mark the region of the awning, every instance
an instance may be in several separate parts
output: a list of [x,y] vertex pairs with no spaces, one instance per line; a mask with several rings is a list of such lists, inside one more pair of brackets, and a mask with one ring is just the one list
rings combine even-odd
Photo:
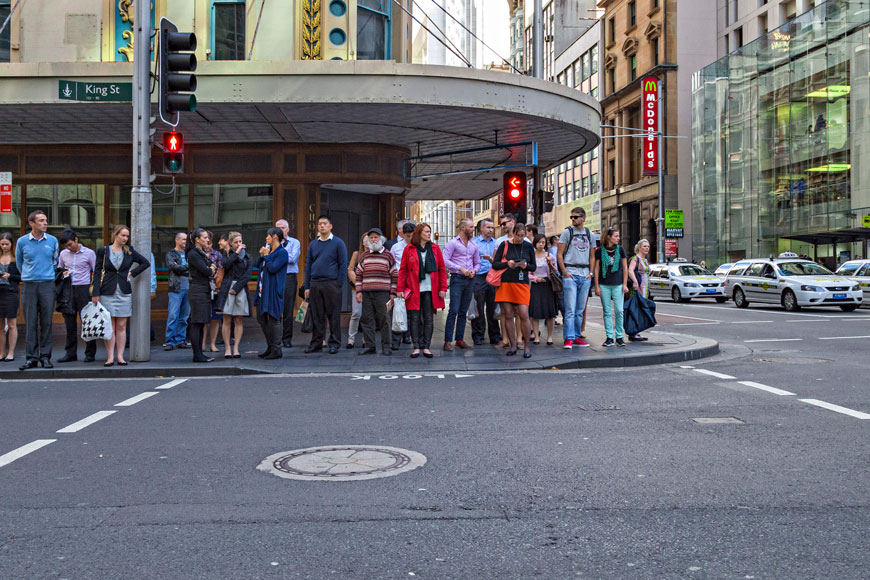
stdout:
[[858,227],[824,232],[820,232],[801,234],[796,234],[781,236],[781,238],[794,240],[816,245],[840,243],[850,243],[870,239],[870,228],[864,227]]
[[[536,142],[539,167],[548,169],[593,149],[599,142],[600,110],[595,98],[565,86],[517,74],[454,67],[400,64],[390,61],[309,61],[275,62],[201,62],[197,74],[198,113],[184,115],[180,126],[187,144],[273,142],[314,143],[376,143],[407,147],[410,157],[523,142]],[[132,139],[132,105],[128,103],[83,103],[58,100],[58,84],[61,79],[98,82],[129,81],[133,70],[130,63],[10,63],[0,68],[0,144],[84,144],[129,143]],[[492,170],[412,180],[408,199],[483,199],[500,190],[503,170],[496,167],[511,164],[509,158],[488,152],[478,160],[463,158],[462,162]],[[430,172],[418,167],[417,173],[441,173],[441,166]],[[158,124],[158,140],[164,126]]]

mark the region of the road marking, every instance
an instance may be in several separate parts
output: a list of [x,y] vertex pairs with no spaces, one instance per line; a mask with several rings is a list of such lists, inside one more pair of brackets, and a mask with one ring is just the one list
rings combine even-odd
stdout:
[[100,411],[57,431],[57,433],[74,433],[117,412],[115,411]]
[[784,396],[788,396],[795,395],[795,393],[779,389],[772,387],[759,383],[751,381],[739,381],[739,384],[769,392],[778,395]]
[[669,313],[661,311],[660,314],[667,316],[697,320],[709,322],[722,322],[714,319],[707,319],[694,316],[688,316]]
[[811,320],[791,320],[785,321],[788,323],[812,323],[829,322],[829,319],[813,319]]
[[815,399],[800,399],[800,401],[836,412],[848,415],[860,419],[870,419],[870,414],[857,411]]
[[[732,324],[752,324],[767,323],[771,323],[774,321],[770,320],[760,320],[758,321],[734,321],[729,323]],[[816,321],[811,321],[814,322]]]
[[832,340],[855,339],[861,339],[870,338],[870,335],[866,335],[862,336],[856,336],[834,337],[818,337],[819,340]]
[[[673,325],[676,326],[686,326],[707,325],[718,325],[721,323],[719,322],[701,322],[699,323],[677,323]],[[671,316],[669,315],[664,315],[667,316]]]
[[[351,381],[355,381],[359,380],[368,381],[373,378],[383,380],[395,380],[399,379],[410,380],[414,380],[426,377],[431,378],[445,379],[448,375],[444,374],[437,374],[425,373],[423,374],[409,374],[399,375],[395,374],[375,375],[353,375],[350,379]],[[466,378],[476,376],[469,374],[460,374],[450,373],[456,378]]]
[[694,371],[718,378],[725,379],[735,379],[736,377],[712,371],[705,369],[693,369]]
[[160,386],[156,387],[156,389],[161,390],[170,389],[182,383],[187,381],[186,377],[181,379],[176,379],[165,384]]
[[[822,318],[838,318],[838,315],[823,314],[799,313],[780,311],[770,309],[760,310],[757,309],[753,310],[752,309],[748,310],[733,308],[734,311],[742,311],[743,313],[758,314],[765,314],[763,315],[773,314],[789,316],[796,316]],[[719,309],[720,310],[724,308],[724,307],[713,305],[691,304],[680,304],[679,308]],[[662,310],[660,314],[670,314]],[[663,305],[667,305],[669,303],[660,303]]]
[[0,456],[0,467],[7,465],[20,458],[28,454],[52,443],[56,441],[56,439],[49,440],[37,440]]
[[692,369],[696,367],[689,365],[681,365],[680,368],[688,369]]
[[800,338],[770,338],[768,339],[760,339],[746,340],[742,342],[747,343],[752,343],[773,342],[798,341],[804,340]]
[[123,401],[113,406],[122,407],[131,406],[135,404],[160,393],[156,391],[151,391],[149,392],[144,392],[138,395]]

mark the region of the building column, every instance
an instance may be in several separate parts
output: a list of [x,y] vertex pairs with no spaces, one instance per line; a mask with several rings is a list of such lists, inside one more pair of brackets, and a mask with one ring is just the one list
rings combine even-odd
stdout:
[[[626,137],[618,138],[617,145],[617,169],[619,177],[618,182],[618,186],[624,186],[630,184],[630,144],[631,138]],[[630,117],[627,109],[621,109],[619,112],[619,121],[618,125],[624,127],[629,127],[629,121]],[[624,129],[620,134],[627,134]]]

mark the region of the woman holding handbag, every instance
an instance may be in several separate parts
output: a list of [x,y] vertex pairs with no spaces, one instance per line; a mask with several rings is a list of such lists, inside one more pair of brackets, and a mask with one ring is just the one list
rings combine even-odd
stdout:
[[[112,244],[97,250],[95,261],[96,265],[92,289],[92,302],[101,304],[111,315],[113,334],[112,338],[105,341],[107,360],[103,365],[109,367],[114,365],[117,357],[117,364],[123,366],[128,364],[124,359],[127,323],[132,313],[132,289],[130,281],[150,268],[149,260],[137,252],[129,245],[130,231],[126,225],[115,225],[112,234]],[[138,265],[131,271],[134,263]]]
[[536,270],[529,275],[531,285],[529,311],[529,315],[531,322],[531,337],[534,344],[540,344],[540,333],[539,322],[545,319],[548,333],[546,344],[552,347],[555,317],[557,313],[555,295],[550,276],[557,271],[556,261],[546,249],[547,240],[544,235],[538,234],[534,240]]
[[[355,342],[355,338],[359,330],[359,326],[362,310],[362,304],[355,299],[351,301],[352,305],[352,313],[349,321],[348,334],[348,340],[346,346],[347,349],[353,349]],[[358,264],[360,255],[366,250],[365,246],[366,234],[361,237],[359,249],[353,253],[349,261],[347,271],[347,277],[351,287],[355,287],[356,275],[355,271]]]
[[526,230],[525,225],[517,224],[514,229],[513,238],[505,241],[497,250],[493,260],[493,269],[504,271],[496,295],[496,301],[500,303],[505,319],[506,335],[510,343],[510,347],[506,355],[511,357],[517,353],[517,330],[514,316],[519,315],[524,351],[524,358],[531,358],[529,309],[530,295],[530,283],[529,274],[536,270],[535,249],[525,238]]
[[[223,257],[222,268],[224,273],[223,280],[217,300],[218,307],[223,316],[222,333],[225,349],[224,358],[240,358],[239,348],[243,334],[243,318],[251,316],[251,303],[248,288],[253,266],[253,259],[246,251],[246,247],[239,232],[230,232],[227,237],[228,251]],[[229,339],[234,322],[234,343]]]
[[434,356],[430,350],[432,336],[434,329],[434,311],[445,307],[444,299],[448,288],[446,267],[440,248],[431,242],[431,228],[426,222],[417,225],[412,235],[411,242],[403,251],[398,278],[397,294],[404,296],[406,308],[409,316],[411,334],[414,347],[410,357],[418,359],[422,350],[423,357],[430,358]]
[[188,262],[190,283],[188,293],[190,308],[190,336],[193,352],[193,362],[200,363],[212,362],[213,358],[207,357],[203,354],[203,346],[204,330],[211,320],[212,314],[212,303],[215,289],[214,282],[214,277],[217,267],[211,263],[207,252],[208,244],[208,232],[201,228],[197,228],[188,235],[186,257]]
[[[650,245],[649,241],[645,239],[641,239],[635,246],[635,254],[628,263],[628,277],[632,284],[632,288],[630,289],[629,298],[634,292],[638,292],[645,298],[649,298],[649,280],[650,266],[647,257],[650,250]],[[629,341],[646,341],[649,339],[637,333],[628,335]]]

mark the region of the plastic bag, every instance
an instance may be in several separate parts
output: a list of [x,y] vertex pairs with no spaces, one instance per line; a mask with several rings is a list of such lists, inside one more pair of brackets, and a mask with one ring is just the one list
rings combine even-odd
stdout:
[[305,319],[309,309],[309,300],[304,300],[301,304],[296,314],[295,319],[296,322],[303,323]]
[[408,331],[407,313],[404,298],[396,297],[394,300],[392,322],[392,331],[397,333]]
[[99,339],[110,340],[113,335],[113,330],[111,316],[107,309],[99,303],[90,302],[83,307],[80,314],[82,323],[81,338],[85,341],[90,341]]
[[[313,333],[314,328],[312,316],[310,308],[307,308],[302,322],[301,331],[304,333]],[[308,304],[307,300],[305,303]]]
[[473,296],[466,315],[466,320],[474,320],[478,318],[479,314],[477,305],[476,300]]
[[497,318],[501,317],[501,308],[499,303],[497,303],[494,312],[494,317]]

